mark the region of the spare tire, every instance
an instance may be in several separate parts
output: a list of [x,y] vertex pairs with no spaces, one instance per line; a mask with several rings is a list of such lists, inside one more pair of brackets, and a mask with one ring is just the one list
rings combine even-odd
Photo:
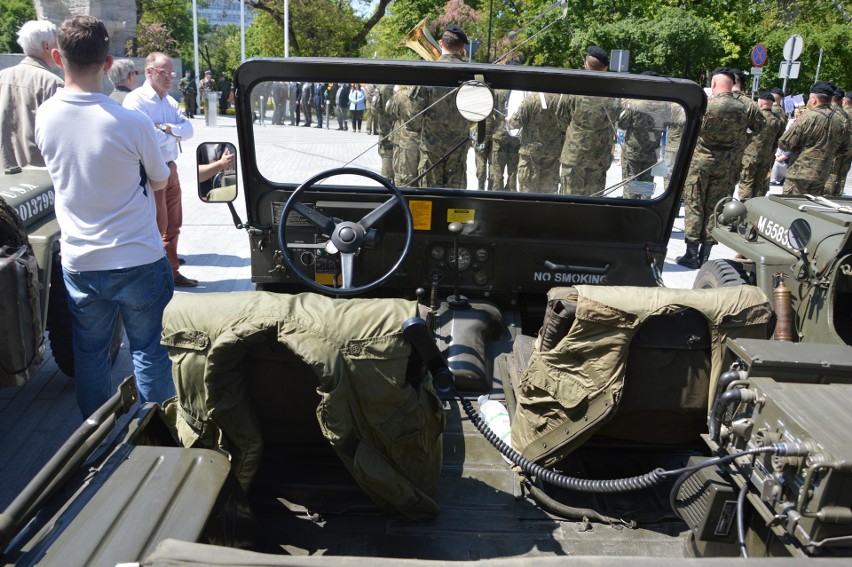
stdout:
[[741,263],[734,260],[724,259],[718,259],[705,262],[700,269],[694,281],[693,289],[705,289],[725,287],[732,287],[742,285],[753,285],[748,274],[743,267]]
[[[72,337],[72,317],[67,301],[67,292],[62,273],[62,269],[59,255],[55,254],[53,258],[48,299],[48,309],[46,325],[50,347],[58,368],[67,376],[74,377],[74,357]],[[123,323],[119,313],[110,346],[110,360],[114,362],[120,349],[124,331]]]

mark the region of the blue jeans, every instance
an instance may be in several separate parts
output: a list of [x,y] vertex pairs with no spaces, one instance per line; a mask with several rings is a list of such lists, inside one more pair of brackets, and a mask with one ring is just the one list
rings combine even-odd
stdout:
[[163,312],[173,295],[174,287],[171,267],[165,256],[154,263],[130,268],[100,271],[76,272],[63,269],[73,323],[72,331],[76,390],[78,403],[84,417],[88,417],[112,396],[110,346],[118,314],[122,317],[131,350],[137,386],[141,402],[161,403],[176,394],[171,375],[171,363],[165,347],[160,344]]

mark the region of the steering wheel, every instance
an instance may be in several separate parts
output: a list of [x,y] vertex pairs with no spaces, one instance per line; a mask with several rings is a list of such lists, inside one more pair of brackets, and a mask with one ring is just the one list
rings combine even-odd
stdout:
[[[335,168],[321,173],[311,178],[298,187],[287,200],[278,220],[278,237],[282,258],[289,271],[310,288],[321,293],[344,296],[352,296],[374,289],[386,281],[400,266],[410,250],[413,237],[413,225],[412,216],[405,198],[398,188],[389,180],[371,171],[357,168]],[[299,197],[305,192],[314,188],[316,184],[328,178],[340,175],[356,175],[368,178],[377,182],[392,194],[391,198],[369,212],[357,222],[330,218],[302,203]],[[314,281],[297,268],[292,255],[287,246],[286,231],[286,221],[291,211],[295,211],[330,238],[326,243],[326,251],[332,254],[339,252],[341,257],[342,282],[339,288],[327,286]],[[353,286],[355,258],[360,251],[370,229],[397,205],[402,208],[405,221],[405,242],[399,258],[385,274],[372,282],[359,286]]]

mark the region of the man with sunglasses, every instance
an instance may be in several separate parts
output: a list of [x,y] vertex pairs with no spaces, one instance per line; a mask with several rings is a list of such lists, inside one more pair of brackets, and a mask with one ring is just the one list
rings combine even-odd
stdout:
[[176,77],[171,57],[161,52],[153,52],[145,59],[145,84],[128,94],[123,103],[124,107],[138,111],[150,117],[165,163],[170,167],[170,174],[167,186],[164,190],[156,192],[157,210],[157,224],[160,231],[167,257],[171,266],[175,285],[181,287],[194,287],[198,284],[197,280],[188,278],[179,272],[179,263],[177,251],[179,235],[182,224],[182,199],[181,187],[175,162],[180,151],[179,141],[193,137],[194,132],[192,124],[185,116],[178,103],[169,93]]

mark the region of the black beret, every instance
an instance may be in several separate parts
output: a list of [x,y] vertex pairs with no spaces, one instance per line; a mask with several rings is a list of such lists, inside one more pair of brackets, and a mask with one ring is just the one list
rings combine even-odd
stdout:
[[735,71],[727,67],[716,67],[711,73],[711,77],[716,75],[721,74],[725,75],[735,82],[736,80]]
[[813,83],[810,89],[810,93],[826,95],[826,96],[833,97],[835,88],[833,84],[827,81],[818,81]]
[[771,89],[771,93],[774,94],[778,94],[783,95],[783,90],[779,87],[775,87]]
[[464,31],[458,26],[454,24],[451,24],[444,29],[445,32],[449,32],[457,36],[461,40],[463,44],[467,45],[469,42],[468,38]]
[[759,98],[765,100],[774,102],[774,97],[770,91],[764,91],[760,93]]
[[833,97],[833,98],[838,99],[842,99],[845,95],[845,93],[843,89],[839,87],[835,87],[835,91]]
[[744,85],[746,80],[747,75],[743,70],[737,69],[731,69],[731,70],[735,76],[735,81],[739,83],[740,85]]
[[609,66],[610,62],[609,56],[605,50],[595,45],[590,45],[587,50],[587,55],[594,57],[607,66]]

